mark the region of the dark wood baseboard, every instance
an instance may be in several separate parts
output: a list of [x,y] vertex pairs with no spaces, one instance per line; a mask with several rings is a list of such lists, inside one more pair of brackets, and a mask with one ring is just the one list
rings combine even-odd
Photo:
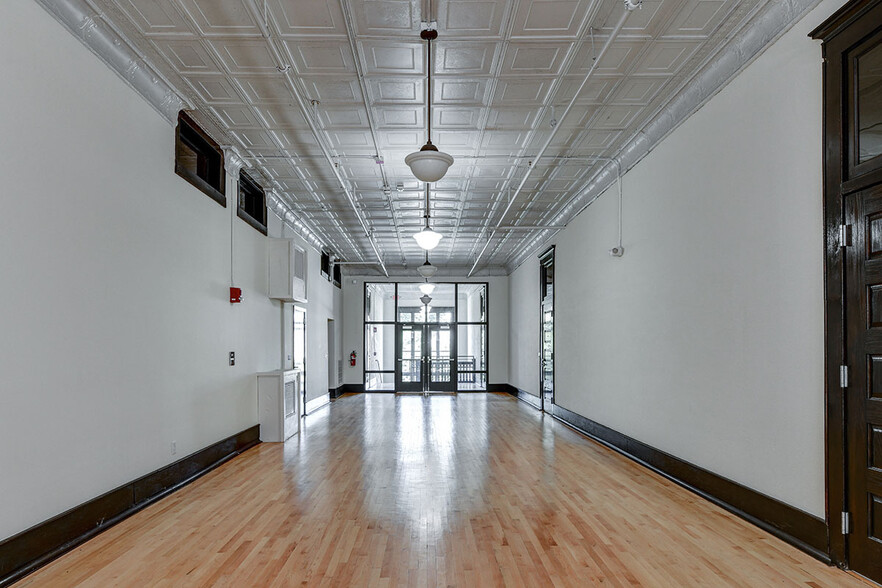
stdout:
[[259,424],[243,431],[89,501],[0,542],[0,588],[8,586],[121,521],[186,485],[232,458],[259,443]]
[[343,384],[335,389],[329,389],[329,396],[332,401],[346,394],[356,394],[364,392],[364,384]]
[[541,405],[539,397],[509,384],[502,384],[500,385],[494,385],[504,387],[497,391],[507,393],[541,411]]
[[670,480],[772,534],[821,561],[831,566],[831,559],[828,553],[828,528],[825,521],[773,498],[645,444],[560,406],[552,405],[552,416],[566,425],[656,472]]

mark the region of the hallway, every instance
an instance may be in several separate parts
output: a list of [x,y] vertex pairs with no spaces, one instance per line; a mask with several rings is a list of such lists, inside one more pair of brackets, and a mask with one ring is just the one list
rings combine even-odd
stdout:
[[399,397],[388,394],[346,396],[306,417],[302,432],[285,444],[262,444],[132,517],[20,582],[17,586],[293,586],[298,584],[336,586],[598,586],[867,586],[845,572],[828,567],[762,531],[510,397],[498,394],[461,394],[457,396]]

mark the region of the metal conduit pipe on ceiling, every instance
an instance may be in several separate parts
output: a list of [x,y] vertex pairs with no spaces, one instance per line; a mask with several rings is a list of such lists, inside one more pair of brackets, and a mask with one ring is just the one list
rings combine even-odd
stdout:
[[[620,163],[617,159],[603,156],[585,156],[580,159],[594,161],[604,161],[616,166],[616,182],[618,186],[619,204],[618,231],[618,235],[617,244],[620,249],[622,246],[622,170]],[[537,226],[535,230],[553,230],[555,233],[567,227],[565,222],[560,224],[552,224]],[[503,245],[509,236],[507,234],[496,247],[491,255]],[[592,179],[604,170],[600,169],[592,178]],[[524,225],[513,225],[512,227],[517,228]],[[500,226],[497,230],[505,228]],[[507,267],[507,262],[502,265]]]
[[[305,119],[333,173],[344,192],[358,220],[384,274],[388,276],[389,274],[372,234],[346,182],[340,173],[327,147],[324,143],[321,133],[316,126],[305,100],[301,95],[292,78],[289,69],[281,72]],[[271,51],[273,59],[280,65],[284,62],[283,56],[273,39],[260,11],[253,0],[244,0],[251,14],[257,24]]]
[[[622,173],[626,173],[655,148],[658,144],[719,91],[770,44],[779,37],[817,4],[820,0],[788,0],[773,3],[753,20],[745,24],[705,67],[686,83],[682,91],[627,143],[614,159],[621,167]],[[615,179],[611,164],[599,171],[591,181],[570,200],[552,220],[553,224],[566,225],[610,187]],[[505,267],[512,273],[525,259],[557,234],[558,229],[541,233],[526,245]]]
[[[371,106],[368,102],[368,89],[364,79],[364,75],[358,46],[355,40],[356,33],[352,18],[350,5],[348,0],[340,0],[341,9],[343,13],[350,49],[353,54],[355,68],[365,110],[376,157],[376,161],[381,162],[382,158],[376,132],[376,124]],[[392,205],[391,190],[384,164],[376,163],[379,167],[384,188],[384,194],[389,202],[392,219],[401,256],[402,265],[406,265],[406,258],[404,254],[404,249],[401,239],[401,231],[396,212]]]
[[298,234],[309,244],[320,251],[324,248],[324,244],[317,236],[314,232],[301,222],[287,204],[282,201],[280,195],[274,190],[268,193],[267,203],[269,207],[280,219],[283,224],[288,226]]
[[[537,159],[541,158],[553,140],[557,132],[563,125],[561,124],[572,109],[576,101],[590,78],[596,70],[600,62],[605,55],[613,41],[617,38],[634,8],[642,4],[642,0],[635,0],[631,2],[625,0],[625,9],[608,37],[593,60],[584,78],[558,120],[558,124],[553,127],[548,137],[537,154]],[[530,166],[520,182],[511,198],[510,198],[499,219],[500,225],[517,198],[535,166]],[[496,233],[496,229],[493,229],[484,246],[480,251],[467,277],[472,276]]]

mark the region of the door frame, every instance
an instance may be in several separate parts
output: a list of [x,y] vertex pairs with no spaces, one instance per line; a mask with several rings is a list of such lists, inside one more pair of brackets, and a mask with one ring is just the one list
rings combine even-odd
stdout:
[[297,335],[296,325],[298,312],[303,315],[303,365],[301,371],[301,397],[302,405],[301,418],[306,416],[306,406],[307,384],[306,377],[307,373],[308,344],[308,308],[297,304],[292,305],[292,324],[291,326],[293,334],[292,341],[292,365],[295,358],[295,342]]
[[[425,391],[426,369],[426,358],[427,348],[425,323],[400,322],[395,324],[395,392],[414,393]],[[404,359],[402,359],[404,330],[413,331],[420,331],[421,340],[420,357],[419,363],[420,367],[420,382],[402,382],[402,366]]]
[[828,533],[828,554],[834,564],[840,567],[848,567],[848,538],[840,524],[841,513],[848,512],[847,429],[846,398],[840,383],[840,366],[848,366],[845,273],[846,269],[844,247],[851,243],[848,229],[840,230],[846,223],[845,198],[882,181],[880,170],[854,176],[855,168],[848,163],[845,105],[843,101],[844,79],[843,56],[865,37],[882,10],[882,0],[856,0],[846,4],[808,36],[822,41],[823,73],[823,109],[824,195],[823,204],[825,264],[824,270],[825,344],[825,423],[826,427],[825,478],[826,493],[825,516]]
[[[456,392],[458,379],[457,374],[457,330],[456,323],[418,323],[405,322],[396,324],[395,333],[395,384],[396,392],[410,393],[427,392]],[[451,347],[450,364],[450,377],[448,382],[433,382],[431,376],[432,347],[431,336],[431,330],[441,330],[445,326],[450,334]],[[420,374],[420,383],[409,382],[405,383],[401,380],[403,359],[401,356],[403,351],[403,336],[405,330],[413,331],[417,330],[421,331]]]
[[[553,387],[552,392],[551,406],[545,407],[544,378],[544,299],[542,295],[546,277],[545,269],[549,266],[555,266],[555,245],[552,245],[538,256],[540,266],[539,281],[539,377],[539,397],[541,411],[551,413],[551,409],[554,405],[555,396]],[[554,351],[556,340],[556,321],[554,320],[555,296],[556,289],[553,289],[551,298],[552,310],[552,386],[556,386],[556,362],[554,356]]]
[[[424,353],[426,360],[426,367],[424,375],[425,385],[425,391],[430,392],[434,391],[441,392],[457,392],[458,384],[457,354],[458,348],[458,329],[457,325],[454,321],[453,323],[425,323],[424,337],[428,344],[425,346]],[[448,382],[443,382],[435,383],[432,381],[431,370],[432,353],[431,332],[433,329],[440,330],[442,326],[446,326],[449,333],[451,346],[449,363],[450,369],[450,377]]]

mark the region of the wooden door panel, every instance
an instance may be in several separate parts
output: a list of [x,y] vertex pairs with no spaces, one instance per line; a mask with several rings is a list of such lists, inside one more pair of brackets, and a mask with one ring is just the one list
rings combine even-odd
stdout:
[[848,362],[855,372],[846,393],[847,415],[847,459],[848,501],[854,524],[848,539],[849,566],[875,579],[882,576],[882,189],[874,188],[850,196],[846,201],[847,216],[856,228],[854,246],[846,249],[847,327]]
[[882,471],[882,427],[870,425],[869,430],[869,453],[870,451],[869,461],[870,467],[878,471]]

